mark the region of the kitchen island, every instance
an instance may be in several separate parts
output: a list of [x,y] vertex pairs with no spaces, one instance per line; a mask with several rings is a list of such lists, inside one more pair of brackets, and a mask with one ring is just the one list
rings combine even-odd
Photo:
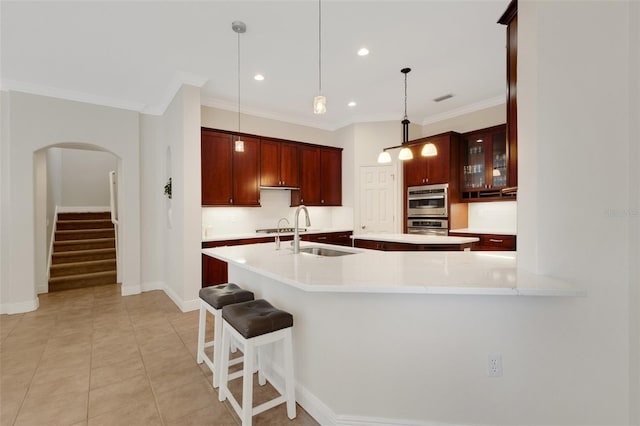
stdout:
[[[321,424],[421,424],[430,421],[469,423],[483,418],[482,413],[494,406],[490,394],[486,390],[486,357],[489,350],[508,350],[504,337],[518,327],[526,327],[526,323],[543,320],[546,309],[563,309],[563,302],[551,303],[544,300],[574,300],[549,296],[582,296],[583,291],[566,282],[529,273],[516,268],[516,254],[511,252],[478,253],[474,252],[387,252],[303,242],[301,248],[312,246],[328,248],[353,253],[340,256],[318,256],[306,253],[294,254],[287,247],[276,251],[273,243],[203,249],[203,253],[229,263],[229,279],[294,316],[294,358],[296,381],[296,400]],[[276,349],[271,355],[278,372],[281,354]],[[277,382],[277,374],[266,372]]]
[[412,234],[360,234],[351,236],[355,247],[388,251],[458,251],[471,250],[472,244],[479,241],[479,238],[471,236],[447,236]]

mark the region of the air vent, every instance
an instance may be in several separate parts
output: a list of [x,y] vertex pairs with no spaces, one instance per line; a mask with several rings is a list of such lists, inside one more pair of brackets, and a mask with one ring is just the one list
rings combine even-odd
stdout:
[[453,97],[455,95],[451,94],[447,94],[433,99],[434,102],[440,102]]

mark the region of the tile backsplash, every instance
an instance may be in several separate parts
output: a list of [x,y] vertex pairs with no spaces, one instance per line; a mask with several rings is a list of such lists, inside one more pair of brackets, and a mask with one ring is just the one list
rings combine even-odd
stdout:
[[[257,229],[270,228],[275,228],[279,219],[283,217],[287,218],[293,227],[295,207],[290,207],[290,190],[262,190],[261,192],[261,207],[202,207],[202,227],[203,238],[221,235],[253,232]],[[353,229],[353,209],[349,207],[308,207],[312,229]],[[303,216],[299,220],[304,221]]]

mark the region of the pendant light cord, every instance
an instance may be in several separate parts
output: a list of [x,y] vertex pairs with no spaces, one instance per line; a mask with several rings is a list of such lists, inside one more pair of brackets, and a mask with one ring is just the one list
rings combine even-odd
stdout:
[[322,43],[322,30],[321,32],[322,25],[321,16],[322,18],[321,7],[321,0],[318,0],[318,18],[319,22],[318,27],[318,35],[319,43],[318,56],[319,54],[318,63],[318,74],[319,88],[319,92],[322,93],[322,77],[321,73]]
[[404,119],[406,120],[408,119],[407,114],[407,73],[404,73],[404,78],[405,76],[404,83]]
[[[241,89],[240,80],[240,70],[241,72],[240,63],[240,32],[238,32],[237,35],[237,48],[238,54],[237,61],[238,79],[237,83],[238,87],[238,118],[237,116],[238,124],[238,133],[240,133],[240,87]],[[239,134],[238,137],[240,137]]]

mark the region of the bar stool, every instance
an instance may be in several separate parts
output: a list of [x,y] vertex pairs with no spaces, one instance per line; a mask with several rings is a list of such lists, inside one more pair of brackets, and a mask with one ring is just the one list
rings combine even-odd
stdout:
[[[224,306],[236,303],[255,300],[252,292],[243,289],[233,283],[219,285],[202,288],[199,292],[200,302],[199,323],[197,357],[197,363],[200,364],[204,361],[213,374],[212,385],[215,389],[219,386],[220,372],[220,364],[222,349],[222,344],[217,342],[222,342],[222,321],[221,311]],[[214,316],[214,338],[210,341],[205,341],[206,315],[207,311]],[[205,352],[205,348],[211,347],[214,346],[213,359],[210,359]],[[229,365],[233,365],[243,362],[242,356],[233,359]],[[240,377],[239,372],[236,377]]]
[[[259,299],[252,301],[224,306],[222,310],[223,325],[221,370],[218,395],[221,402],[228,398],[232,406],[242,421],[242,426],[250,426],[252,422],[252,417],[286,401],[287,415],[291,420],[296,417],[292,338],[293,317],[290,313],[277,309],[264,299]],[[278,385],[271,383],[281,395],[273,399],[253,408],[253,376],[254,368],[253,364],[256,351],[258,356],[258,378],[260,386],[266,383],[263,367],[264,359],[260,353],[263,346],[275,342],[282,342],[282,346],[284,358],[284,392]],[[242,407],[229,390],[228,383],[231,379],[228,370],[230,364],[229,357],[229,348],[232,337],[244,355],[243,376]]]

